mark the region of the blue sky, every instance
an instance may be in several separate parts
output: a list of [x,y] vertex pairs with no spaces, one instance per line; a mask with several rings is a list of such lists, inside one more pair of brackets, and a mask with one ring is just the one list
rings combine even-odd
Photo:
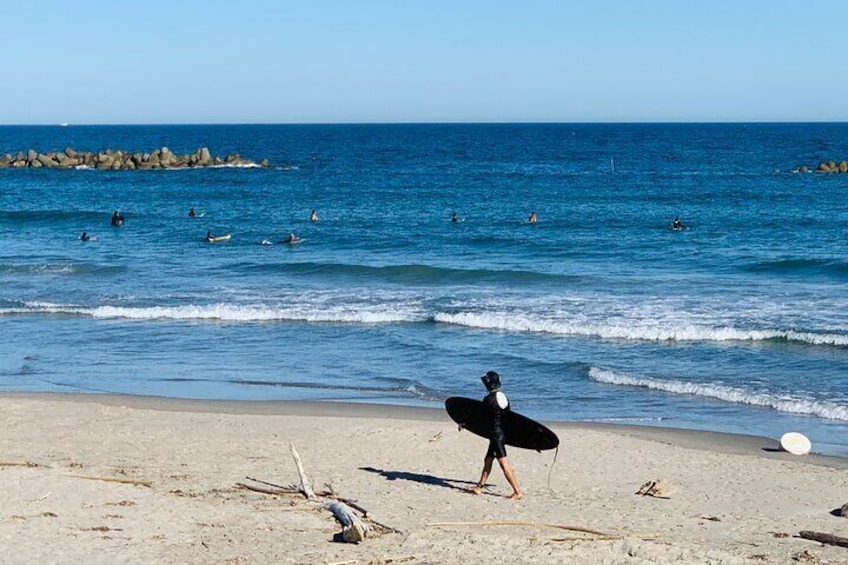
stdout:
[[5,81],[0,89],[0,124],[164,123],[529,122],[690,121],[848,121],[848,75],[843,67],[848,50],[848,2],[635,0],[422,1],[416,0],[211,1],[39,2],[37,8],[1,0],[0,43]]

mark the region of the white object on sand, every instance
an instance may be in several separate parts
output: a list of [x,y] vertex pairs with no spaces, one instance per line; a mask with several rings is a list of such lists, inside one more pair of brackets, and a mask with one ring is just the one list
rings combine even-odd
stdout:
[[809,439],[802,434],[795,432],[788,432],[783,435],[780,440],[780,446],[783,450],[795,455],[805,455],[811,452],[811,443]]

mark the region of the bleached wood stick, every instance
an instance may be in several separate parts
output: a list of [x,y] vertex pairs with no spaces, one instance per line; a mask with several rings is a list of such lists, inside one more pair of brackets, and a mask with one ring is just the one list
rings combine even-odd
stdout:
[[32,468],[41,467],[41,465],[37,463],[28,461],[0,461],[0,467],[25,467]]
[[311,500],[315,498],[315,496],[305,472],[302,462],[293,442],[290,442],[290,450],[295,462],[300,479],[302,491],[306,498]]
[[357,502],[347,498],[331,495],[334,499],[339,501],[355,509],[360,512],[363,516],[368,517],[368,510],[361,506]]
[[820,532],[810,531],[800,531],[800,537],[820,542],[826,544],[835,545],[843,547],[848,547],[848,538],[836,536],[834,535]]
[[427,524],[427,526],[521,526],[546,527],[572,531],[582,532],[599,536],[610,537],[615,537],[610,534],[580,527],[563,525],[548,523],[540,523],[525,521],[485,521],[483,522],[440,522]]
[[142,486],[152,488],[152,482],[148,481],[129,479],[101,477],[85,476],[73,475],[67,475],[74,478],[98,481],[126,484],[137,486]]
[[[284,493],[300,493],[303,491],[292,485],[287,485],[285,486],[251,477],[247,476],[244,478],[258,483],[279,489]],[[330,490],[326,490],[315,492],[314,493],[317,497],[330,496],[334,496],[331,487]]]
[[271,495],[292,494],[300,494],[301,490],[294,488],[290,489],[278,488],[272,488],[260,486],[256,486],[243,483],[237,481],[236,486],[240,488]]
[[364,540],[368,532],[368,528],[349,506],[339,501],[334,501],[327,504],[326,508],[332,512],[336,518],[343,526],[342,537],[343,540],[350,543],[357,543]]
[[245,478],[251,481],[263,484],[272,487],[285,490],[290,489],[295,489],[294,485],[288,485],[286,486],[273,483],[248,476],[245,476]]

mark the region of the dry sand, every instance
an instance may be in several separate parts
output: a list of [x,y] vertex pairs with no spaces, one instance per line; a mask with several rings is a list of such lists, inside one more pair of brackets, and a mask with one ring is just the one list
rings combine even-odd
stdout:
[[[191,401],[112,396],[5,394],[0,397],[0,563],[528,563],[622,564],[848,563],[848,549],[797,538],[802,529],[848,537],[848,520],[832,512],[848,501],[848,465],[843,458],[797,457],[775,451],[775,440],[674,430],[566,424],[553,425],[563,444],[552,470],[553,454],[510,449],[510,457],[526,496],[520,501],[506,500],[510,491],[497,466],[483,496],[473,496],[464,490],[478,478],[486,441],[456,428],[439,410],[318,403],[259,403]],[[293,442],[317,491],[330,482],[338,495],[359,501],[373,520],[400,530],[351,545],[332,541],[341,528],[320,501],[307,501],[299,495],[268,495],[238,487],[249,476],[285,486],[299,481],[288,446]],[[641,484],[659,478],[671,487],[662,498],[635,495]],[[586,528],[609,534],[612,540],[543,524]],[[479,525],[496,521],[524,522],[535,525]]]

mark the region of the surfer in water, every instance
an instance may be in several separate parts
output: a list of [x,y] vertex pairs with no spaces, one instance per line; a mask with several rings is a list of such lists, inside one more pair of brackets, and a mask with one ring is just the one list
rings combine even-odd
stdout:
[[193,218],[197,216],[196,212],[194,207],[191,207],[188,213],[188,217],[189,217]]
[[117,211],[116,210],[111,218],[111,226],[118,227],[122,226],[124,222],[124,217]]
[[86,242],[84,241],[88,241],[91,239],[89,235],[88,235],[86,231],[83,231],[80,237],[80,240]]
[[528,219],[528,223],[534,224],[537,223],[537,216],[535,212],[531,212],[529,217]]
[[319,218],[315,209],[312,209],[310,213],[309,220],[311,222],[318,222]]
[[671,225],[672,229],[676,231],[679,231],[685,229],[686,227],[680,220],[678,216],[676,216],[673,221]]
[[491,472],[494,460],[497,460],[506,478],[513,490],[510,499],[520,499],[523,495],[516,479],[512,468],[507,456],[505,445],[505,436],[501,422],[502,412],[510,410],[508,398],[500,389],[501,388],[499,375],[494,371],[488,371],[481,379],[488,392],[483,402],[487,416],[491,418],[492,430],[488,450],[484,459],[484,466],[479,482],[470,490],[475,494],[480,495]]

